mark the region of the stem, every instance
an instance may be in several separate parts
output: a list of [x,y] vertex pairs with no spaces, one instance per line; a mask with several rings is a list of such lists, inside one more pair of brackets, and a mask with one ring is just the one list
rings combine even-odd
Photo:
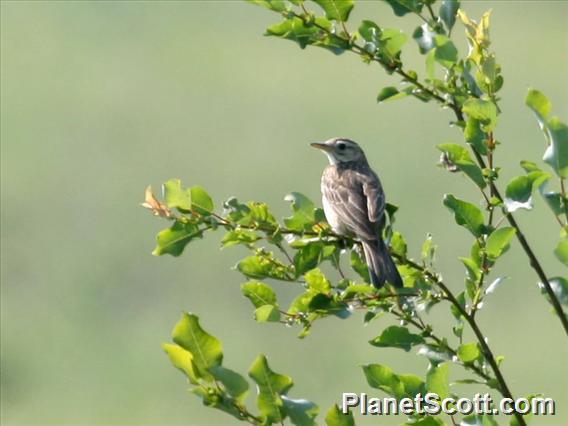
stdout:
[[564,212],[566,220],[566,224],[568,225],[568,204],[566,201],[566,192],[564,182],[564,178],[560,178],[561,197],[561,201],[564,208]]
[[[474,333],[481,347],[485,357],[494,373],[497,381],[498,381],[500,390],[503,396],[514,400],[513,396],[501,372],[493,354],[489,346],[486,341],[484,336],[474,318],[473,315],[469,315],[459,302],[446,286],[443,282],[439,282],[438,286],[443,289],[448,299],[456,308],[465,319]],[[523,417],[520,413],[515,412],[514,415],[521,426],[526,426],[526,423]]]

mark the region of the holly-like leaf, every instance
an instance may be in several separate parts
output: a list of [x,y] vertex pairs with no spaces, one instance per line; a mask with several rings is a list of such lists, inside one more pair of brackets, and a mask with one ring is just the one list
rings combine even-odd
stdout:
[[353,415],[351,411],[347,414],[345,414],[340,410],[338,406],[334,404],[327,413],[325,420],[327,426],[355,426]]
[[163,184],[163,188],[164,198],[167,207],[171,209],[176,208],[182,211],[191,211],[191,193],[186,189],[181,187],[181,179],[171,179]]
[[474,236],[478,237],[482,235],[484,231],[484,218],[482,213],[478,207],[468,202],[463,201],[456,198],[452,195],[448,194],[444,198],[443,204],[453,212],[457,224],[463,226],[471,232]]
[[377,337],[369,342],[371,345],[379,347],[391,347],[400,348],[408,352],[411,348],[413,346],[424,343],[424,339],[419,335],[410,333],[406,327],[396,326],[391,326],[382,331],[380,336]]
[[324,10],[327,19],[332,20],[343,22],[347,21],[352,10],[354,6],[354,0],[312,0],[316,3]]
[[169,254],[176,257],[182,253],[186,245],[193,239],[201,236],[202,232],[196,224],[179,220],[176,220],[170,228],[160,231],[157,236],[157,245],[151,254],[158,256],[165,254]]
[[254,380],[258,387],[258,393],[257,404],[261,414],[264,418],[266,424],[281,423],[285,416],[283,409],[284,403],[281,396],[286,394],[293,385],[293,381],[290,377],[276,373],[270,369],[266,357],[260,354],[249,369],[249,377]]
[[220,341],[206,332],[200,327],[198,316],[188,313],[184,313],[181,319],[176,325],[173,330],[172,335],[174,342],[191,353],[195,365],[201,376],[204,376],[210,368],[219,366],[222,362],[223,356],[222,346]]
[[503,227],[492,232],[487,239],[486,244],[486,249],[488,257],[492,260],[495,260],[499,257],[508,249],[510,240],[512,239],[516,232],[515,228],[509,227]]

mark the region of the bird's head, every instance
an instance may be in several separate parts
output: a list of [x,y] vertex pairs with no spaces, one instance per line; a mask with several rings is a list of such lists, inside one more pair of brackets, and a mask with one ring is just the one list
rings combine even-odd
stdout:
[[321,143],[311,143],[312,147],[322,150],[328,157],[330,164],[334,164],[351,162],[362,161],[366,161],[365,155],[363,151],[356,142],[346,138],[333,138]]

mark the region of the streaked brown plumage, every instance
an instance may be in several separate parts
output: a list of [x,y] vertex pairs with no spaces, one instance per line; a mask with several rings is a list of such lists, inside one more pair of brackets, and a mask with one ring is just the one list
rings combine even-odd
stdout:
[[322,143],[315,143],[311,145],[322,150],[327,156],[330,163],[324,170],[321,181],[322,201],[326,217],[335,232],[341,235],[351,235],[356,237],[361,241],[372,284],[377,287],[381,287],[386,281],[400,288],[403,284],[401,278],[381,236],[385,221],[385,196],[379,178],[370,167],[363,151],[354,141],[344,138],[335,138]]

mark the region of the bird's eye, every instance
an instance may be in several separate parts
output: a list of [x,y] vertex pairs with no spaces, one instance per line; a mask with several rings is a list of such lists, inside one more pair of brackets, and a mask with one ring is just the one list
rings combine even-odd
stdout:
[[337,148],[338,146],[338,149],[342,151],[345,150],[346,146],[345,144],[341,142],[342,143],[338,143]]

